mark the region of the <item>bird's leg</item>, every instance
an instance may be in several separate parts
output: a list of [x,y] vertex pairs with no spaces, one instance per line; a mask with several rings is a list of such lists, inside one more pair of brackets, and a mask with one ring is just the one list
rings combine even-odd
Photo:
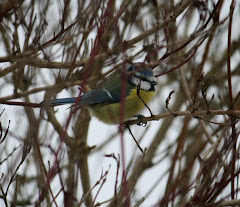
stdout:
[[146,123],[144,123],[141,121],[141,119],[145,117],[145,116],[141,114],[138,114],[132,117],[136,117],[138,121],[137,125],[142,126],[143,126],[143,124],[144,124],[144,127],[148,124]]

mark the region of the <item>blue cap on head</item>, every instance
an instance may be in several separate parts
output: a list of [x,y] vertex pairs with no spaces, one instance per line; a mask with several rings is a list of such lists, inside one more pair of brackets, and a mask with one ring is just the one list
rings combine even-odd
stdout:
[[152,68],[148,67],[147,67],[142,63],[136,63],[127,65],[127,72],[135,72],[133,71],[139,72],[145,76],[153,76],[153,72]]

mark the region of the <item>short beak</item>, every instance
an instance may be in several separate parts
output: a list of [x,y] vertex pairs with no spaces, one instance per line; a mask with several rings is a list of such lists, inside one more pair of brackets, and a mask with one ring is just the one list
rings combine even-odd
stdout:
[[152,85],[157,85],[157,83],[158,82],[154,81],[153,80]]

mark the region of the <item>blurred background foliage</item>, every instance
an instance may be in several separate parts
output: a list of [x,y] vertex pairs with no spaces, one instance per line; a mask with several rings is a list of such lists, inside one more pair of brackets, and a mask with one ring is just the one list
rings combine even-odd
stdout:
[[[3,0],[0,5],[0,103],[15,101],[14,106],[0,104],[0,138],[0,202],[1,206],[182,206],[229,206],[240,205],[238,175],[239,177],[239,125],[238,121],[240,113],[240,81],[239,57],[240,33],[238,27],[240,15],[240,5],[238,1],[216,0],[187,0],[183,1],[145,0],[51,0]],[[107,126],[91,117],[86,109],[75,111],[66,107],[40,109],[36,106],[42,101],[58,97],[67,97],[76,96],[87,87],[94,88],[99,81],[126,62],[143,62],[152,67],[158,80],[158,88],[153,102],[149,106],[155,116],[146,118],[148,124],[144,127],[132,125],[131,130],[145,152],[141,153],[132,140],[128,130],[123,131],[117,126]],[[142,114],[149,116],[149,111],[145,110]],[[124,146],[119,143],[124,140]]]

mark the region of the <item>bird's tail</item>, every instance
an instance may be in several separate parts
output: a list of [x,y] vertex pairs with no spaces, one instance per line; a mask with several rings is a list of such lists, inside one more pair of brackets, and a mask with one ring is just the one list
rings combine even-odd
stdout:
[[41,104],[44,106],[54,106],[67,104],[71,104],[76,102],[77,97],[73,97],[71,98],[64,98],[51,100],[43,101]]
[[51,100],[47,100],[40,103],[34,103],[24,102],[8,101],[0,101],[0,104],[12,105],[28,107],[38,108],[47,107],[51,107],[60,105],[69,104],[75,103],[77,99],[77,97],[74,97],[70,98],[64,98]]

